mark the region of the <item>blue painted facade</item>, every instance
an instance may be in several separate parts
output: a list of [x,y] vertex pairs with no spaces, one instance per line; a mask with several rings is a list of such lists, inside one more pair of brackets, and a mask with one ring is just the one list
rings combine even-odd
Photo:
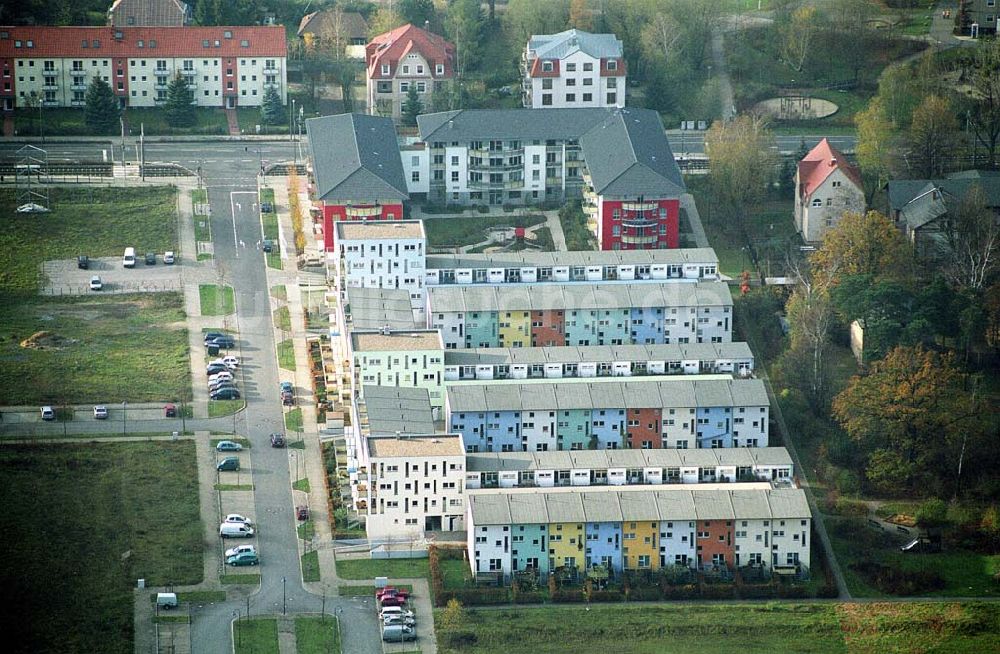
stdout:
[[588,568],[595,565],[606,565],[617,574],[623,570],[622,545],[622,523],[608,522],[586,524],[586,564]]
[[621,409],[592,409],[591,414],[591,435],[596,438],[596,449],[623,449],[623,435],[625,431],[625,411]]
[[713,446],[712,441],[717,440],[716,447],[733,448],[732,421],[731,409],[720,407],[696,408],[698,447],[708,448]]
[[566,346],[593,345],[598,345],[596,322],[595,311],[583,310],[566,311],[565,323],[566,335]]
[[663,308],[632,308],[629,316],[630,328],[630,336],[632,344],[664,344]]
[[491,412],[486,414],[485,448],[479,451],[495,452],[510,451],[520,452],[524,450],[521,435],[521,411],[503,411],[501,412]]
[[467,452],[486,452],[485,443],[486,421],[484,413],[466,412],[468,413],[452,413],[449,426],[452,433],[462,433]]
[[630,309],[614,309],[596,312],[598,344],[606,345],[632,344],[629,326]]

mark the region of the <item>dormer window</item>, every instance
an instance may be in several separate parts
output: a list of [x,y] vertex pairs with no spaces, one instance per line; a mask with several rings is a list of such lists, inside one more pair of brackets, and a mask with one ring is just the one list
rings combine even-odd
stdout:
[[390,74],[390,65],[386,64],[382,64],[381,67],[381,74],[385,76],[391,75]]
[[617,69],[617,60],[608,60],[607,65],[607,69],[610,71],[616,71]]
[[225,39],[232,39],[232,31],[228,30],[224,31],[223,35]]
[[444,75],[445,69],[444,64],[436,64],[435,69],[435,74],[441,76],[439,75]]
[[542,71],[545,72],[553,72],[554,66],[553,68],[553,63],[550,61],[545,61],[543,62],[542,63]]

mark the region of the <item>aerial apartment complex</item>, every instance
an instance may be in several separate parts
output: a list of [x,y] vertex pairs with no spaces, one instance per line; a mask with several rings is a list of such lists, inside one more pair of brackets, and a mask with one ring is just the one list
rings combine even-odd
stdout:
[[533,35],[529,40],[522,58],[522,97],[524,106],[530,108],[543,108],[624,107],[626,91],[626,67],[622,42],[612,34],[594,34],[574,29],[549,35]]

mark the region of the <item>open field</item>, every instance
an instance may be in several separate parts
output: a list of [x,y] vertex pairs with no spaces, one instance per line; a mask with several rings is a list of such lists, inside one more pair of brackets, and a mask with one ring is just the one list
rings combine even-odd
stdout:
[[299,617],[295,619],[296,635],[296,648],[297,654],[338,654],[341,650],[341,643],[338,624],[334,618],[327,616],[321,617]]
[[137,252],[177,250],[176,191],[173,187],[145,187],[141,189],[111,188],[68,189],[58,188],[51,191],[51,212],[47,214],[15,214],[16,196],[12,188],[0,190],[0,212],[4,217],[4,228],[0,233],[0,294],[34,294],[39,287],[39,267],[44,260],[73,259],[82,254],[94,257],[121,256],[126,246],[136,247]]
[[176,292],[155,294],[52,298],[24,297],[0,303],[0,322],[3,326],[3,337],[0,344],[0,403],[10,405],[134,402],[191,400],[191,386],[187,335],[182,299]]
[[653,605],[565,607],[479,611],[467,610],[457,626],[449,627],[442,617],[445,610],[436,611],[438,651],[444,654],[472,654],[502,652],[506,654],[595,653],[614,651],[627,642],[628,650],[637,654],[763,654],[791,652],[815,654],[858,652],[886,653],[961,652],[996,651],[1000,644],[1000,606],[980,603],[904,604],[779,604],[743,605]]
[[429,576],[428,559],[393,559],[385,560],[363,559],[345,559],[337,561],[337,576],[343,579],[360,580],[370,580],[377,576],[386,576],[390,578],[425,578]]
[[527,227],[545,222],[545,217],[538,214],[519,214],[511,213],[498,216],[468,216],[425,219],[424,224],[429,248],[450,248],[476,244],[486,240],[488,228],[500,226]]
[[202,579],[202,548],[194,442],[172,442],[0,447],[0,492],[8,504],[4,512],[5,560],[0,573],[0,603],[19,618],[5,621],[4,642],[19,652],[93,652],[132,654],[133,623],[132,590],[138,577],[152,585],[195,584]]

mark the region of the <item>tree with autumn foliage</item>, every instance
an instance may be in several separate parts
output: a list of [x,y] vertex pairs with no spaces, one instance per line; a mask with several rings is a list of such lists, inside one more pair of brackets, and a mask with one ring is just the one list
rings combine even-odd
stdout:
[[906,273],[910,266],[910,251],[902,235],[889,218],[876,211],[864,213],[846,212],[831,230],[827,231],[821,246],[811,255],[810,260],[816,274],[824,275],[834,285],[842,276],[859,275],[868,275],[874,278],[896,278]]
[[[867,464],[864,473],[872,488],[885,494],[900,494],[913,491],[940,492],[949,481],[957,466],[963,436],[980,433],[976,397],[967,390],[967,380],[951,353],[943,354],[920,347],[901,346],[890,351],[883,360],[874,362],[867,373],[854,376],[846,387],[833,401],[833,416],[866,456]],[[972,460],[973,449],[986,441],[971,437],[966,460]]]

